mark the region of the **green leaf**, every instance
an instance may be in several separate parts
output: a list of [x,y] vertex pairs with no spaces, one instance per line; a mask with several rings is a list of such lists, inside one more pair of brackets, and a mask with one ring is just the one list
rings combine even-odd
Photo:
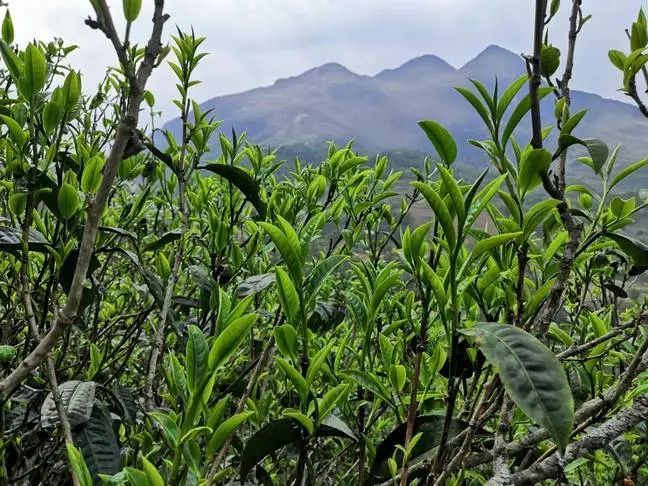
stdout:
[[538,339],[519,328],[507,324],[489,323],[479,323],[474,328],[462,330],[465,334],[472,336],[489,363],[495,368],[508,394],[527,416],[547,429],[563,451],[569,442],[574,422],[574,404],[566,374],[556,356]]
[[259,430],[246,442],[240,458],[240,474],[243,481],[255,466],[267,456],[290,444],[294,443],[301,439],[302,435],[303,427],[293,419],[289,418],[283,418],[270,423],[266,425]]
[[543,77],[551,77],[558,69],[560,65],[560,50],[554,46],[550,45],[543,45],[541,52],[541,73]]
[[419,125],[423,130],[428,138],[433,144],[442,161],[447,165],[451,165],[455,160],[457,156],[457,146],[451,134],[441,125],[431,120],[419,121]]
[[[502,146],[505,148],[514,131],[524,117],[529,111],[532,105],[530,96],[526,95],[518,104],[511,115],[504,129],[502,136]],[[553,88],[545,87],[540,87],[538,95],[539,99],[543,99],[547,95],[553,91]]]
[[449,194],[460,225],[463,225],[465,218],[465,210],[463,198],[463,195],[453,174],[442,166],[437,165],[441,178],[446,189]]
[[[78,449],[72,443],[66,443],[66,449],[69,462],[72,468],[72,473],[81,486],[92,486],[93,484],[92,477],[89,471],[82,455]],[[4,23],[3,25],[3,38],[4,36]]]
[[80,75],[75,71],[70,71],[65,79],[62,92],[63,93],[62,97],[65,111],[69,113],[75,109],[79,101],[81,94],[81,82]]
[[625,235],[617,233],[608,233],[606,236],[616,242],[623,252],[631,258],[636,266],[643,267],[648,265],[648,246],[642,242]]
[[198,168],[213,172],[224,178],[230,182],[240,190],[257,211],[260,219],[265,219],[266,213],[266,204],[262,200],[260,195],[261,191],[259,184],[243,169],[225,164],[209,164]]
[[343,383],[327,391],[321,399],[318,399],[318,408],[320,421],[322,420],[334,410],[338,402],[345,398],[349,389],[349,384]]
[[624,71],[625,67],[626,57],[624,53],[620,51],[616,50],[611,50],[608,52],[608,56],[613,65],[619,69],[619,70]]
[[478,241],[472,251],[470,256],[470,260],[474,261],[487,252],[496,247],[504,245],[522,235],[522,232],[514,232],[512,233],[505,233],[492,236]]
[[278,296],[285,316],[288,323],[300,328],[302,324],[300,317],[300,303],[299,296],[292,281],[286,272],[280,267],[276,267],[276,284]]
[[74,442],[83,454],[86,464],[96,483],[97,474],[117,474],[121,469],[121,458],[120,449],[110,413],[103,403],[95,400],[90,419],[83,425],[72,429]]
[[[66,412],[68,420],[73,427],[84,424],[89,420],[92,413],[96,387],[96,383],[92,381],[87,381],[71,380],[60,384],[58,388],[61,399],[61,403]],[[55,402],[50,391],[41,407],[41,427],[46,428],[54,427],[60,425],[60,421]]]
[[95,194],[98,190],[101,184],[102,178],[102,172],[104,164],[103,156],[99,155],[96,155],[86,162],[82,175],[81,182],[81,189],[88,194]]
[[422,275],[432,292],[438,304],[440,310],[444,308],[448,300],[443,282],[443,281],[429,265],[426,261],[421,260]]
[[284,411],[283,415],[299,422],[304,428],[307,431],[308,435],[312,435],[315,429],[313,421],[306,415],[294,410],[290,410],[288,411]]
[[519,192],[523,195],[534,188],[541,184],[542,180],[542,175],[548,171],[552,161],[552,154],[546,149],[533,149],[521,160],[518,177]]
[[315,302],[319,290],[328,276],[347,260],[347,257],[342,255],[332,255],[317,264],[310,273],[308,278],[307,295],[308,300],[307,307],[312,306]]
[[20,124],[10,117],[5,115],[0,115],[0,119],[5,123],[14,142],[19,149],[22,149],[27,139],[27,138]]
[[2,40],[7,44],[13,43],[14,37],[14,29],[13,24],[9,10],[5,11],[5,16],[2,23],[1,34]]
[[332,341],[318,351],[312,359],[307,370],[306,375],[306,380],[309,388],[311,387],[317,374],[320,370],[335,343],[336,342]]
[[209,347],[202,331],[196,325],[189,325],[187,329],[188,333],[188,338],[186,348],[186,372],[187,384],[189,391],[192,395],[202,391],[201,386],[208,376],[209,368],[208,364],[209,354]]
[[302,269],[302,263],[300,257],[300,245],[298,240],[296,244],[279,228],[271,223],[260,222],[259,225],[270,237],[281,255],[283,260],[287,267],[294,281],[301,284],[303,278]]
[[64,182],[59,190],[57,198],[57,207],[62,218],[66,220],[71,218],[78,211],[80,204],[80,200],[76,189],[71,184]]
[[61,106],[58,102],[50,101],[45,106],[43,110],[43,127],[46,133],[50,133],[57,128],[62,118],[62,111]]
[[10,46],[4,41],[0,39],[0,54],[2,57],[5,64],[15,83],[17,83],[22,76],[23,72],[23,63]]
[[280,352],[285,356],[292,359],[294,362],[297,358],[298,346],[298,337],[294,327],[289,324],[285,324],[277,327],[274,330],[275,341]]
[[142,0],[123,0],[123,10],[125,18],[128,22],[132,22],[136,20],[139,15],[141,8],[142,4]]
[[500,98],[497,103],[497,114],[499,119],[501,119],[509,105],[518,93],[524,84],[528,81],[528,75],[523,75],[512,83],[513,84],[509,85]]
[[411,184],[420,191],[434,212],[444,231],[445,237],[452,251],[456,244],[456,233],[453,221],[449,211],[446,205],[436,191],[428,184],[416,181],[411,183]]
[[297,369],[292,366],[289,362],[280,357],[276,357],[275,359],[277,363],[281,368],[292,383],[296,390],[303,405],[307,402],[309,391],[309,386],[306,380]]
[[370,373],[355,369],[349,369],[341,372],[340,374],[347,377],[350,380],[355,382],[360,386],[368,390],[376,396],[383,400],[387,405],[394,406],[388,390],[382,383],[380,383],[374,375]]
[[259,314],[247,314],[232,321],[218,336],[212,345],[209,356],[209,368],[214,373],[234,352],[251,327],[257,320]]
[[208,443],[206,452],[208,456],[212,456],[217,453],[225,442],[234,432],[240,425],[247,421],[248,418],[256,413],[251,411],[236,414],[222,422],[214,432]]
[[648,158],[646,158],[630,165],[626,167],[617,173],[612,180],[610,184],[609,189],[611,189],[623,180],[638,170],[648,166]]
[[146,457],[142,456],[141,458],[142,464],[142,468],[148,480],[150,486],[165,486],[165,482],[161,475],[157,469]]
[[18,85],[22,95],[29,100],[33,100],[36,95],[39,94],[44,87],[46,82],[46,71],[47,63],[44,53],[34,44],[30,43],[27,47],[23,55],[23,63],[24,65],[23,74],[19,80]]
[[455,89],[468,101],[479,115],[484,122],[489,131],[492,133],[494,132],[493,126],[488,110],[475,94],[469,89],[464,87],[456,87]]

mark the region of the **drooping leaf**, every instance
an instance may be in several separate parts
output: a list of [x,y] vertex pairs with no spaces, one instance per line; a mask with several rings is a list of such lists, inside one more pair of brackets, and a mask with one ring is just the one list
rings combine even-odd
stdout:
[[472,336],[489,363],[495,368],[509,396],[522,410],[525,414],[548,430],[563,451],[569,442],[574,422],[573,400],[565,372],[555,355],[537,338],[519,328],[507,324],[489,323],[479,323],[474,328],[462,330],[465,334]]
[[[421,437],[412,451],[410,459],[410,463],[416,463],[431,454],[440,442],[445,418],[445,414],[437,413],[437,414],[417,416],[414,423],[414,435],[421,433]],[[371,470],[372,478],[385,480],[390,476],[387,464],[388,459],[392,457],[397,450],[398,445],[404,446],[407,424],[403,423],[390,432],[377,447],[373,464]],[[456,419],[452,419],[448,435],[451,439],[469,426],[466,422]],[[484,435],[483,431],[478,431],[478,435]]]
[[433,144],[442,161],[447,165],[451,165],[455,160],[457,156],[457,145],[449,131],[435,121],[429,120],[419,121],[419,125],[423,130],[428,138]]
[[213,172],[226,179],[239,189],[256,209],[259,215],[260,219],[265,219],[266,213],[266,205],[261,198],[261,192],[259,184],[245,171],[239,168],[224,164],[209,164],[198,168]]
[[[66,412],[70,425],[75,426],[86,423],[90,418],[93,408],[95,395],[96,383],[92,381],[87,382],[76,380],[72,380],[59,384],[59,391],[61,398],[61,402]],[[41,406],[41,426],[44,428],[53,427],[60,424],[60,420],[53,397],[50,392]]]
[[256,432],[245,444],[240,460],[240,473],[243,480],[248,476],[249,472],[267,456],[290,444],[297,442],[301,438],[303,429],[299,423],[290,418],[282,418],[266,425]]
[[98,473],[111,475],[118,473],[121,469],[121,455],[117,437],[114,430],[110,413],[101,402],[95,400],[90,418],[84,425],[73,429],[74,442],[83,454],[86,464],[96,482]]
[[631,258],[636,266],[641,267],[648,266],[648,246],[642,242],[623,234],[617,233],[608,233],[606,236],[616,242],[624,253]]
[[237,295],[240,297],[246,297],[260,292],[271,286],[275,281],[275,274],[271,273],[265,273],[267,274],[254,275],[247,278],[237,285]]
[[344,438],[356,441],[359,439],[356,435],[346,423],[336,415],[328,414],[322,421],[315,435],[319,437],[326,437],[331,436]]

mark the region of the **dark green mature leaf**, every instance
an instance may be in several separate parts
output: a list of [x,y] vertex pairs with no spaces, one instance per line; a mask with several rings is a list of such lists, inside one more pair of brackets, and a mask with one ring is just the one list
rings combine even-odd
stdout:
[[507,324],[489,323],[479,323],[474,328],[462,330],[465,334],[472,336],[489,363],[494,367],[511,399],[532,419],[546,428],[563,451],[569,441],[574,421],[573,400],[566,375],[556,356],[538,339],[519,328]]
[[[412,452],[410,459],[410,463],[415,463],[422,459],[433,451],[440,443],[445,417],[444,412],[430,415],[421,415],[416,417],[414,425],[414,435],[421,433],[422,435]],[[376,479],[386,479],[389,475],[387,460],[395,454],[398,445],[404,445],[407,423],[402,423],[388,434],[385,438],[377,447],[372,469],[372,476]],[[449,431],[449,438],[452,438],[468,427],[468,423],[457,419],[452,419]],[[478,436],[484,433],[478,431]]]
[[625,235],[617,233],[606,234],[606,236],[616,242],[624,253],[631,258],[636,266],[641,267],[648,266],[648,246],[642,242]]
[[98,483],[97,474],[106,474],[110,475],[118,473],[121,469],[121,456],[117,437],[113,427],[111,415],[103,403],[95,400],[90,419],[84,425],[74,428],[73,433],[74,442],[83,454],[86,464],[97,485]]
[[[0,251],[6,251],[11,252],[20,251],[21,247],[22,231],[18,229],[4,226],[0,226]],[[30,229],[28,239],[30,251],[47,252],[47,247],[51,245],[44,236],[35,229]]]
[[265,219],[266,213],[266,203],[262,201],[260,194],[261,192],[259,184],[245,171],[239,168],[224,164],[209,164],[198,168],[213,172],[226,179],[239,189],[256,209],[261,219]]
[[609,148],[605,143],[598,139],[580,139],[568,134],[564,134],[559,137],[559,152],[564,150],[568,147],[575,144],[583,145],[589,151],[591,162],[591,166],[598,175],[607,161],[609,154]]
[[266,425],[256,432],[246,443],[241,455],[240,464],[240,468],[241,478],[244,480],[252,469],[267,456],[290,444],[297,442],[302,436],[303,427],[297,422],[290,418],[283,418],[270,423]]
[[330,414],[323,419],[320,426],[314,435],[321,437],[331,436],[352,439],[350,440],[356,441],[359,439],[346,423],[336,415]]
[[[92,412],[95,395],[96,383],[91,381],[87,382],[76,380],[72,380],[63,383],[59,385],[59,392],[61,396],[61,403],[66,411],[69,422],[74,427],[86,423],[90,418]],[[42,405],[41,410],[41,426],[45,428],[59,425],[60,421],[56,406],[51,393],[49,393]]]
[[457,145],[449,131],[439,124],[431,120],[419,121],[419,125],[423,130],[428,138],[433,144],[442,161],[448,165],[452,164],[455,160],[457,156]]
[[237,295],[240,297],[246,297],[255,294],[264,290],[271,286],[275,281],[275,274],[270,273],[255,275],[249,277],[237,285]]
[[159,238],[151,242],[146,244],[142,246],[142,251],[155,251],[161,248],[170,243],[178,240],[181,236],[181,232],[178,228],[165,233]]

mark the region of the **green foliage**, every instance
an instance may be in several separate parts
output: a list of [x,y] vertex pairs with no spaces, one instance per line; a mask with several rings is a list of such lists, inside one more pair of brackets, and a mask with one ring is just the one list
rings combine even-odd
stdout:
[[[621,183],[647,167],[646,158],[628,165],[602,141],[577,137],[587,110],[571,113],[568,99],[553,84],[561,69],[561,53],[544,40],[539,98],[555,94],[555,135],[544,129],[542,148],[526,142],[521,127],[535,99],[523,91],[529,77],[489,88],[477,79],[457,90],[485,124],[488,139],[469,141],[485,155],[490,168],[474,179],[457,177],[458,144],[448,130],[430,119],[418,124],[436,151],[437,163],[422,159],[407,173],[393,170],[386,155],[371,161],[349,145],[330,144],[323,160],[284,160],[238,133],[220,134],[217,116],[191,98],[205,38],[179,31],[158,61],[176,77],[181,126],[177,132],[157,130],[154,93],[141,94],[152,112],[116,166],[109,158],[129,92],[129,69],[142,62],[143,48],[129,38],[126,67],[110,70],[91,96],[67,58],[74,48],[58,41],[15,46],[9,13],[2,24],[0,87],[0,315],[4,316],[0,360],[5,381],[49,330],[56,316],[70,319],[49,355],[3,404],[5,437],[0,452],[0,481],[19,477],[30,483],[68,484],[71,471],[79,484],[151,485],[174,484],[374,484],[401,480],[407,466],[410,485],[429,477],[444,484],[484,484],[494,471],[490,457],[497,435],[510,445],[512,474],[524,473],[531,462],[588,436],[589,431],[645,397],[644,375],[626,375],[646,347],[645,273],[648,269],[648,247],[631,233],[636,217],[648,204],[645,194],[617,194]],[[611,484],[628,476],[645,481],[646,428],[638,427],[565,466],[567,479]],[[641,13],[631,31],[631,54],[611,50],[610,60],[624,72],[626,91],[644,67],[645,16]],[[89,216],[100,198],[108,198],[88,264],[88,277],[79,296],[71,292]],[[540,188],[552,187],[564,156],[569,169],[577,149],[584,167],[600,184],[587,186],[568,177],[564,193],[542,198]],[[128,39],[143,2],[122,1]],[[60,311],[70,300],[79,300],[76,315],[62,316]],[[73,444],[62,447],[64,421],[69,422]],[[561,2],[550,2],[547,22],[557,14]],[[513,403],[509,424],[505,412],[500,403]],[[608,404],[618,384],[628,385]],[[51,366],[59,386],[52,394]],[[462,465],[451,460],[463,453]]]

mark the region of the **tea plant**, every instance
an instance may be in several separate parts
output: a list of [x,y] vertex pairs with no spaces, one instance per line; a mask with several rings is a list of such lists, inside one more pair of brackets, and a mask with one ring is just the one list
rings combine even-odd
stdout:
[[[529,73],[507,86],[471,80],[471,86],[456,88],[484,122],[489,139],[469,141],[482,151],[489,167],[473,182],[456,174],[457,145],[449,131],[431,119],[419,122],[435,154],[407,173],[392,171],[388,157],[362,157],[352,146],[330,145],[325,161],[282,161],[241,134],[219,132],[218,114],[203,110],[192,97],[205,39],[181,30],[165,39],[164,0],[155,0],[151,39],[141,45],[130,36],[141,9],[141,0],[123,0],[124,33],[120,33],[105,0],[91,0],[88,26],[107,36],[119,60],[90,97],[66,57],[76,48],[61,41],[15,45],[9,11],[2,25],[0,85],[0,312],[2,316],[0,398],[0,483],[7,484],[151,485],[230,484],[531,484],[565,482],[577,484],[641,484],[648,481],[648,342],[644,271],[648,270],[648,246],[626,235],[635,215],[647,205],[645,194],[625,199],[616,194],[620,183],[648,165],[648,159],[621,165],[620,149],[573,134],[587,112],[571,112],[570,84],[578,35],[587,23],[580,0],[572,0],[566,55],[549,43],[548,32],[561,2],[536,1],[533,51],[525,60]],[[170,68],[176,78],[180,132],[156,129],[155,95],[145,89],[152,70]],[[624,71],[624,88],[643,111],[638,85],[645,70],[646,22],[642,12],[630,31],[632,54],[610,53],[613,63]],[[569,166],[583,163],[597,175],[601,187],[586,187],[569,179]],[[414,208],[426,207],[427,220],[419,226],[406,225]],[[540,102],[554,102],[555,120],[541,120]],[[530,114],[533,139],[523,140],[520,127]],[[146,105],[151,120],[140,117]]]

